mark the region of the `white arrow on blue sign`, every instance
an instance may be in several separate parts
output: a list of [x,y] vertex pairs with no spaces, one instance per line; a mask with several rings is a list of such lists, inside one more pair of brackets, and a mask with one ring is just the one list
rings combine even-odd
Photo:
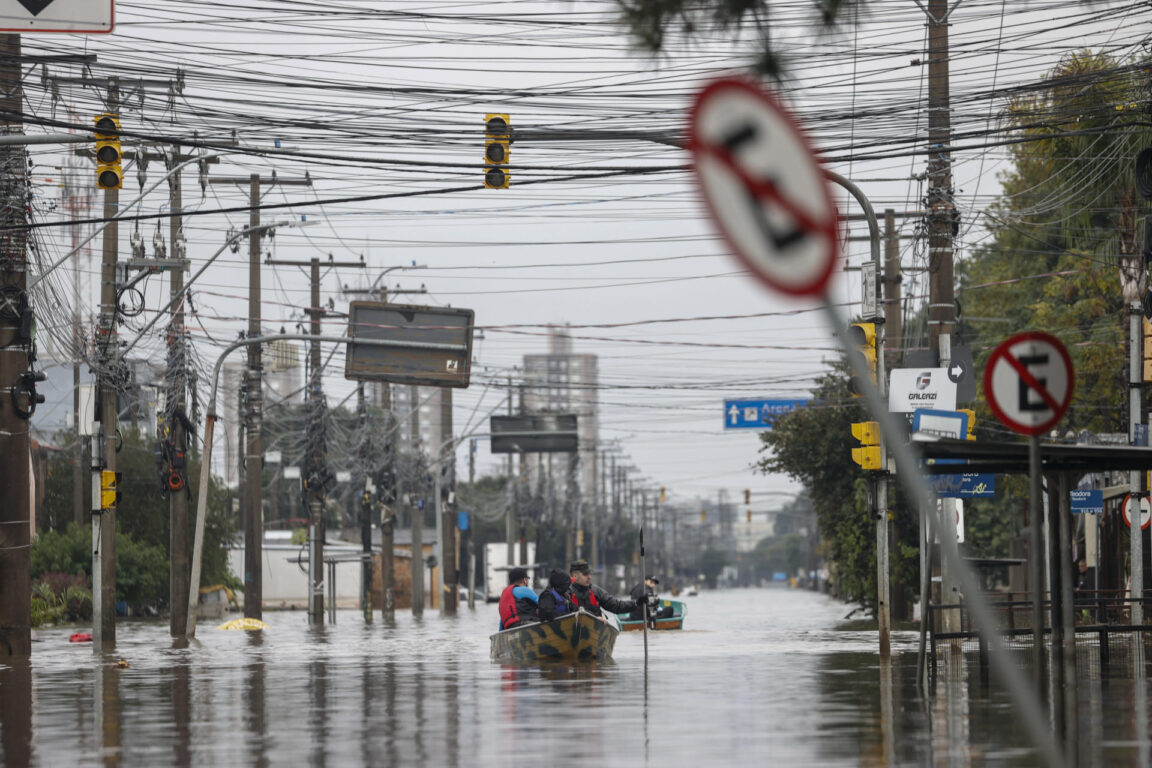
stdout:
[[771,428],[776,416],[790,412],[805,405],[808,400],[792,398],[786,399],[724,400],[724,429],[749,429],[766,430]]

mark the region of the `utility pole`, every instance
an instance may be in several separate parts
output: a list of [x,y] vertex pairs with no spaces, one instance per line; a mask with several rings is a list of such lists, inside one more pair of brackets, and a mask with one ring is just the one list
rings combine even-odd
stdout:
[[[326,465],[326,442],[325,431],[326,405],[323,392],[320,341],[311,342],[309,358],[309,383],[307,389],[308,414],[306,472],[305,472],[309,503],[309,622],[314,625],[324,624],[323,567],[325,532],[324,514],[326,490],[331,481],[331,474]],[[321,307],[320,290],[320,258],[314,257],[307,261],[265,260],[266,265],[310,267],[311,305],[305,312],[310,316],[310,334],[315,337],[321,336],[320,320],[327,312]],[[364,262],[335,262],[330,255],[326,265],[331,268],[342,267],[363,268]],[[256,474],[249,476],[249,484],[259,484],[259,469]],[[252,189],[256,189],[258,181],[255,176]]]
[[[948,17],[958,4],[948,7],[948,0],[927,0],[926,14],[928,27],[928,187],[926,205],[928,220],[929,304],[928,319],[930,347],[939,351],[939,367],[948,367],[951,360],[951,336],[955,323],[953,271],[953,239],[958,223],[951,169],[951,143]],[[960,601],[955,576],[941,559],[941,600],[945,605]],[[959,611],[950,610],[943,613],[944,632],[959,631]],[[955,499],[941,499],[940,520],[955,520]],[[932,545],[923,535],[923,547]]]
[[456,526],[453,514],[455,491],[455,448],[453,442],[453,391],[450,387],[439,388],[440,398],[441,452],[436,477],[448,482],[438,489],[436,500],[440,514],[438,519],[440,550],[441,614],[452,616],[456,615],[459,592],[457,587],[458,581],[456,557]]
[[357,409],[360,433],[358,451],[359,464],[364,480],[364,487],[360,495],[359,520],[361,529],[362,556],[360,601],[365,623],[372,623],[372,581],[373,571],[371,537],[371,515],[373,496],[377,489],[371,482],[371,473],[372,444],[365,393],[365,386],[362,380],[357,385]]
[[[517,509],[517,496],[519,488],[513,472],[513,453],[508,453],[507,484],[511,498],[506,510],[505,518],[506,548],[506,565],[510,567],[514,564],[514,546],[515,530],[514,525]],[[507,415],[514,415],[512,374],[510,372],[507,377],[508,388]],[[494,585],[488,584],[487,589],[492,590]],[[496,585],[500,589],[504,585]]]
[[[3,398],[0,404],[0,488],[4,489],[6,502],[0,505],[0,598],[0,623],[7,641],[0,644],[0,660],[31,655],[30,619],[31,615],[30,552],[30,448],[29,423],[16,409],[10,398]],[[32,310],[26,305],[27,271],[27,230],[21,227],[26,224],[27,166],[24,146],[9,145],[0,149],[0,223],[13,228],[4,230],[0,244],[0,277],[6,295],[16,298],[0,314],[0,382],[6,387],[14,386],[28,372],[31,343],[21,337],[22,316]],[[5,119],[3,132],[10,135],[22,133],[21,43],[19,34],[5,34],[0,37],[0,103],[10,117]]]
[[[422,616],[424,605],[423,529],[424,519],[422,478],[414,477],[410,497],[411,553],[411,582],[412,610],[413,616]],[[412,384],[409,388],[409,410],[410,443],[414,467],[420,467],[420,438],[419,387]]]
[[[245,374],[245,388],[247,395],[245,414],[244,487],[242,510],[245,536],[244,587],[244,604],[245,618],[262,618],[263,524],[262,472],[263,465],[262,412],[262,361],[260,344],[250,344],[247,349],[248,365]],[[209,184],[248,185],[250,205],[248,338],[256,338],[262,335],[260,241],[264,231],[260,229],[260,191],[262,185],[311,186],[311,179],[293,180],[278,179],[274,172],[272,178],[263,180],[258,173],[245,177],[221,177],[209,179]]]
[[381,543],[382,619],[386,622],[392,622],[395,617],[395,579],[394,546],[395,512],[398,502],[398,496],[395,467],[395,448],[397,444],[397,429],[396,420],[391,408],[391,391],[389,383],[381,382],[381,394],[384,399],[382,404],[386,425],[387,442],[383,449],[384,453],[382,490],[384,494],[380,525]]
[[[104,194],[104,217],[108,222],[103,232],[100,317],[97,332],[97,369],[99,385],[98,410],[103,434],[102,469],[114,473],[117,469],[116,445],[118,432],[117,377],[121,374],[116,326],[117,296],[116,273],[118,237],[119,189],[106,187]],[[116,524],[115,505],[104,508],[101,502],[100,471],[94,475],[92,507],[95,513],[93,520],[93,629],[94,651],[99,651],[115,648],[115,595],[116,587],[115,534]],[[117,79],[111,78],[108,84],[107,111],[115,115],[119,108],[119,93]],[[93,465],[100,452],[93,451]],[[94,443],[101,438],[96,435]]]

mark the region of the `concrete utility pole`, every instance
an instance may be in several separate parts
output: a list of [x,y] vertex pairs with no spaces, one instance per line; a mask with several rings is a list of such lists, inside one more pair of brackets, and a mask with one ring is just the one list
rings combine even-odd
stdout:
[[[311,343],[309,381],[307,389],[308,411],[308,448],[306,480],[309,502],[309,623],[316,625],[324,624],[324,569],[323,565],[325,533],[324,514],[326,489],[331,475],[326,466],[326,442],[323,423],[326,412],[322,383],[320,342],[316,340]],[[306,312],[310,317],[310,332],[317,340],[321,333],[320,320],[327,312],[321,307],[320,290],[320,259],[315,257],[307,261],[265,260],[266,265],[310,267],[311,296],[310,305]],[[325,264],[329,267],[364,267],[364,262],[334,262],[330,256]],[[259,485],[259,469],[255,475],[248,473],[249,485]],[[262,537],[262,526],[259,530]]]
[[441,553],[440,560],[442,615],[456,615],[459,594],[456,555],[456,534],[457,526],[454,518],[455,480],[455,446],[452,440],[453,432],[453,389],[440,387],[440,417],[442,450],[435,476],[443,481],[436,498],[440,514],[438,518],[438,537]]
[[[244,489],[242,507],[245,534],[244,587],[244,604],[245,618],[262,618],[263,522],[262,476],[263,458],[262,420],[262,368],[261,345],[253,344],[248,347],[248,366],[245,372],[245,390],[247,394],[247,407],[244,412],[246,442],[244,456]],[[250,205],[248,335],[251,339],[262,335],[260,244],[264,231],[260,229],[260,192],[262,185],[311,186],[311,178],[289,180],[277,178],[275,174],[269,179],[262,179],[258,173],[245,177],[218,177],[209,179],[209,184],[248,185]]]
[[[102,469],[115,473],[117,469],[116,445],[118,432],[117,381],[120,366],[116,323],[117,301],[116,268],[118,256],[118,225],[119,189],[109,188],[104,193],[104,218],[109,222],[103,231],[103,245],[100,317],[97,331],[99,396],[99,411],[103,437]],[[106,509],[101,509],[100,470],[94,473],[92,506],[95,513],[93,520],[93,629],[94,651],[115,648],[115,597],[116,585],[115,534],[116,524],[115,505]],[[108,86],[107,107],[108,113],[117,114],[119,109],[119,92],[116,78],[110,78]],[[94,450],[93,465],[98,453]]]
[[[0,642],[0,660],[30,656],[30,540],[30,449],[29,422],[18,413],[10,397],[0,398],[0,484],[6,498],[0,509],[0,624],[6,642]],[[0,222],[9,227],[0,234],[0,273],[4,302],[0,317],[0,383],[6,387],[14,386],[28,370],[30,342],[22,337],[22,316],[31,312],[25,301],[27,282],[27,229],[20,228],[26,223],[27,167],[24,146],[9,145],[0,147]],[[4,121],[3,134],[21,135],[22,125],[18,117],[23,111],[21,80],[21,44],[19,34],[0,35],[0,103],[11,118]]]
[[[515,563],[514,555],[515,523],[517,504],[518,484],[514,476],[513,468],[514,460],[511,451],[508,455],[507,482],[508,488],[511,498],[507,506],[505,515],[506,553],[506,565],[510,567]],[[513,415],[514,404],[512,374],[507,375],[508,388],[507,415]],[[491,591],[494,587],[503,589],[504,584],[494,585],[488,584],[487,589]]]
[[[955,323],[953,268],[953,239],[959,220],[954,198],[950,148],[951,144],[948,17],[958,3],[949,8],[947,0],[927,0],[928,50],[928,186],[926,204],[928,219],[929,305],[928,319],[930,346],[939,351],[939,367],[948,367],[951,360],[951,337]],[[958,603],[958,591],[955,577],[947,566],[947,560],[941,558],[941,601],[945,604]],[[959,631],[959,611],[943,611],[944,632]],[[940,499],[940,520],[955,520],[955,499]],[[931,541],[924,540],[922,546],[931,546]],[[1032,525],[1039,525],[1040,520],[1033,520]]]
[[[423,543],[424,512],[422,495],[423,485],[422,478],[414,478],[410,495],[411,553],[411,582],[412,612],[414,616],[422,616],[424,607],[424,576]],[[409,413],[410,443],[414,467],[419,467],[420,441],[419,387],[412,385],[409,389]]]

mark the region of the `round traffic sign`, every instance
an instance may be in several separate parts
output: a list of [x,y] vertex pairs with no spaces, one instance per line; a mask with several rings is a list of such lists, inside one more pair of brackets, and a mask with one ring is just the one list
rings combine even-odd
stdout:
[[[1149,528],[1152,523],[1152,507],[1148,495],[1140,495],[1139,502],[1140,527],[1143,529]],[[1122,515],[1125,523],[1130,529],[1132,524],[1133,499],[1131,494],[1127,494],[1124,498],[1122,506]]]
[[709,85],[699,94],[692,109],[689,132],[695,175],[712,217],[733,253],[760,279],[768,285],[791,295],[822,294],[838,260],[837,213],[823,172],[808,141],[790,114],[767,92],[758,85],[742,79],[723,79]]
[[1019,433],[1035,436],[1047,431],[1061,419],[1071,402],[1074,386],[1074,374],[1071,360],[1064,345],[1055,337],[1043,332],[1029,332],[1015,335],[1001,343],[992,353],[985,367],[984,388],[991,410],[1004,425]]

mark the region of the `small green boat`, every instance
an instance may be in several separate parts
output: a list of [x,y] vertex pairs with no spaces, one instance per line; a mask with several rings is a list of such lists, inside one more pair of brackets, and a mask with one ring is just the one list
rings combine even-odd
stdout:
[[[680,601],[661,599],[659,603],[659,610],[666,614],[668,607],[672,609],[671,614],[657,617],[649,616],[649,629],[664,630],[675,630],[682,629],[684,619],[686,612],[686,604]],[[622,631],[642,631],[645,623],[640,619],[631,619],[628,614],[616,614]]]
[[527,624],[501,631],[491,636],[491,657],[496,660],[531,664],[545,662],[609,662],[619,630],[609,622],[580,609],[549,622]]

